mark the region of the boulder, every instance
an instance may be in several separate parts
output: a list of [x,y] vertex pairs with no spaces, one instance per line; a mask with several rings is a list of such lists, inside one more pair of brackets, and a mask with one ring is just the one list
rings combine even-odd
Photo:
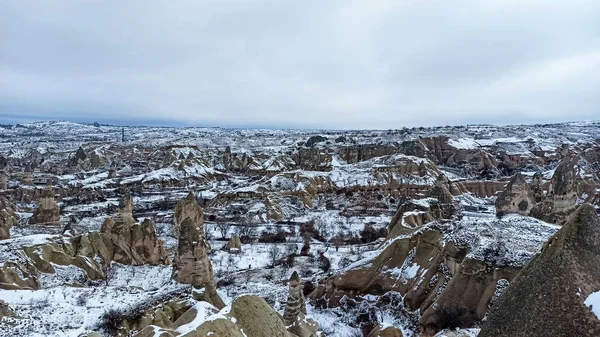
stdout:
[[541,253],[532,260],[527,265],[510,284],[491,311],[482,327],[479,337],[504,337],[537,336],[542,335],[550,337],[567,336],[600,336],[600,319],[583,303],[589,295],[600,290],[600,265],[597,260],[600,255],[600,220],[593,206],[585,203],[571,216],[567,222],[544,247]]
[[236,298],[231,305],[230,317],[235,317],[237,326],[240,326],[248,337],[262,337],[266,336],[281,337],[292,337],[292,335],[287,331],[283,321],[279,314],[272,308],[260,297],[251,295],[244,295]]

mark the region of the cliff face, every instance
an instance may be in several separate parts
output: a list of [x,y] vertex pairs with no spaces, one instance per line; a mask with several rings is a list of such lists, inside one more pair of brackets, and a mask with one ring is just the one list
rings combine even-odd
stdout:
[[541,253],[528,264],[511,283],[492,310],[479,335],[480,337],[531,336],[543,334],[545,336],[600,336],[600,321],[583,302],[592,292],[600,290],[600,267],[597,262],[600,251],[600,220],[592,206],[584,205],[575,212],[561,229],[544,247]]
[[42,193],[39,206],[34,212],[32,216],[29,220],[29,224],[60,225],[60,211],[58,205],[56,204],[54,192],[52,186],[47,186]]

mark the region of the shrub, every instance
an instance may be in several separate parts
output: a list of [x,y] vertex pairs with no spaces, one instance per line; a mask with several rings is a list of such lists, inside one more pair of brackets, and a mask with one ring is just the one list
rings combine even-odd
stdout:
[[271,233],[267,231],[263,231],[259,239],[259,242],[264,243],[282,243],[286,242],[287,233],[284,231],[279,231],[276,233]]
[[112,336],[116,336],[125,318],[122,313],[114,309],[110,309],[102,315],[100,323],[98,327],[109,335]]

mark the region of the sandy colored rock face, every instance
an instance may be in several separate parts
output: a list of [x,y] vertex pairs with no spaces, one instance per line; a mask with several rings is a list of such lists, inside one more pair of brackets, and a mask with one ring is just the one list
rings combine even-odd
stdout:
[[203,227],[204,219],[204,213],[202,207],[198,203],[194,195],[190,192],[186,197],[178,202],[175,209],[173,233],[177,238],[179,235],[179,231],[181,224],[186,218],[190,218],[194,223],[199,224]]
[[44,190],[42,194],[39,207],[35,210],[33,216],[29,220],[29,224],[60,225],[60,211],[58,206],[55,201],[54,196],[54,192],[51,186],[47,186]]
[[241,327],[248,337],[262,337],[266,336],[281,337],[292,337],[290,333],[287,331],[283,321],[277,312],[270,307],[262,298],[255,296],[248,295],[239,297],[234,300],[231,306],[230,316],[236,317],[236,324]]
[[120,263],[125,264],[141,265],[146,264],[169,264],[168,255],[161,240],[157,238],[153,223],[147,218],[141,225],[135,224],[131,225],[127,225],[121,222],[118,223],[109,218],[102,225],[100,234],[108,239],[109,243],[105,245],[106,249],[102,250],[107,252],[100,255],[107,255],[107,259]]
[[9,239],[10,237],[10,228],[17,224],[19,217],[16,213],[16,207],[10,203],[4,198],[0,196],[0,240]]
[[178,247],[173,263],[176,281],[181,283],[190,284],[199,289],[204,288],[203,294],[203,298],[218,308],[224,308],[224,303],[217,293],[215,289],[212,265],[208,257],[208,251],[210,248],[203,234],[204,233],[202,224],[197,224],[193,222],[191,218],[187,218],[181,223]]
[[288,297],[286,305],[284,312],[284,323],[288,326],[293,324],[300,313],[306,314],[306,308],[304,296],[302,288],[302,284],[298,274],[295,270],[289,281],[289,286]]
[[538,336],[542,334],[549,337],[568,336],[580,336],[585,337],[600,336],[600,321],[583,302],[592,292],[600,290],[600,266],[597,261],[600,254],[600,219],[591,205],[585,204],[578,209],[560,230],[544,247],[541,253],[531,261],[512,282],[493,308],[482,328],[479,337]]
[[239,236],[233,236],[228,242],[226,246],[226,249],[231,253],[241,253],[242,244],[240,239]]
[[119,226],[127,226],[131,225],[135,223],[135,219],[133,217],[133,212],[134,206],[132,198],[129,193],[125,193],[121,198],[119,204],[119,213],[115,217],[115,223]]
[[508,183],[502,193],[498,197],[495,202],[496,210],[498,214],[516,213],[524,215],[528,215],[531,210],[535,205],[535,198],[534,194],[521,174],[516,174]]
[[386,327],[378,326],[371,331],[367,337],[403,337],[402,331],[400,329],[390,326]]

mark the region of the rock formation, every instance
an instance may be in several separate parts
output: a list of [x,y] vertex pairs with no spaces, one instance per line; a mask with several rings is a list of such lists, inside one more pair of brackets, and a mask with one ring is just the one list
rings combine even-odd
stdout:
[[20,217],[16,212],[16,207],[12,204],[7,201],[4,197],[0,197],[0,240],[9,239],[10,237],[10,228],[15,225],[16,225]]
[[575,207],[577,196],[577,163],[579,158],[576,156],[566,156],[560,163],[556,169],[551,180],[550,194],[553,198],[553,206],[554,212],[565,212],[571,210]]
[[404,336],[401,330],[395,327],[391,326],[386,326],[378,325],[371,331],[367,337],[402,337]]
[[[304,333],[296,334],[287,330],[280,315],[261,298],[253,295],[243,295],[234,299],[231,306],[219,311],[213,306],[205,302],[198,302],[168,327],[160,326],[148,326],[135,336],[139,337],[204,336],[229,337],[310,337],[314,335]],[[182,335],[179,331],[185,331]],[[185,329],[181,329],[185,325]]]
[[8,187],[8,161],[4,156],[0,155],[0,190],[6,190]]
[[295,270],[290,278],[289,283],[289,289],[287,303],[284,312],[284,323],[288,326],[294,323],[299,313],[306,314],[306,309],[304,296],[302,288],[303,288],[298,274]]
[[129,192],[125,192],[121,198],[119,204],[119,211],[114,220],[118,226],[130,226],[136,222],[133,216],[133,212],[134,206],[132,198]]
[[182,223],[186,218],[190,218],[193,222],[199,224],[203,224],[204,220],[204,213],[202,207],[198,203],[194,195],[191,191],[186,197],[180,200],[177,204],[175,208],[174,220],[174,224],[172,232],[175,237],[179,237],[179,229]]
[[28,223],[31,224],[58,225],[60,224],[60,211],[58,206],[55,201],[55,195],[52,186],[48,185],[45,188],[42,193],[40,203],[38,207],[34,212]]
[[241,252],[241,245],[242,247],[241,241],[239,236],[233,236],[228,242],[226,246],[227,251],[231,253],[235,253],[236,254]]
[[287,302],[284,310],[283,321],[288,330],[295,335],[305,337],[316,337],[319,326],[314,320],[306,318],[306,309],[305,300],[303,292],[303,286],[298,274],[295,270],[289,279],[289,290]]
[[109,247],[105,261],[114,261],[123,264],[129,265],[158,264],[168,264],[169,260],[162,241],[157,238],[153,223],[149,219],[145,219],[141,225],[135,224],[129,225],[123,222],[116,222],[108,217],[103,224],[100,233],[110,241]]
[[204,300],[219,308],[224,308],[224,303],[217,293],[214,283],[212,265],[208,257],[208,251],[211,249],[203,234],[203,222],[195,223],[191,218],[187,218],[181,223],[178,247],[176,253],[173,264],[175,280],[181,283],[190,284],[195,288],[204,290],[195,292],[204,298]]
[[552,336],[578,336],[585,337],[600,336],[600,321],[584,303],[587,297],[593,292],[600,290],[600,266],[597,261],[600,254],[600,220],[593,206],[586,204],[580,207],[560,230],[544,247],[541,253],[528,264],[511,283],[493,308],[482,328],[479,337]]
[[500,215],[510,213],[516,213],[524,215],[528,215],[535,204],[535,197],[533,192],[530,188],[522,175],[519,173],[514,175],[498,198],[495,201],[496,213]]

